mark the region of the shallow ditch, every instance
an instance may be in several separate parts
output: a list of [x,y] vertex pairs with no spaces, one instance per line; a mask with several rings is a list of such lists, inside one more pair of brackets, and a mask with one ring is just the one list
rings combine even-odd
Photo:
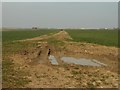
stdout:
[[[73,57],[62,57],[59,59],[65,63],[70,64],[82,65],[85,66],[97,66],[98,67],[103,66],[107,66],[107,64],[102,63],[97,60],[93,59],[81,58],[77,59]],[[56,58],[54,57],[56,56],[51,55],[47,58],[49,59],[51,64],[53,65],[57,65],[60,63],[58,63]]]

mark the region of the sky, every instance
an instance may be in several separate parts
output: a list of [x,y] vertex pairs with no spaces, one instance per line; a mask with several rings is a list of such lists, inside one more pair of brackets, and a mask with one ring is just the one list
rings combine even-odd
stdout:
[[119,2],[120,0],[0,0],[3,2]]
[[1,31],[2,23],[2,3],[0,3],[0,29]]
[[118,26],[120,29],[120,1],[118,4]]
[[37,27],[44,28],[109,28],[118,27],[118,3],[116,2],[3,2],[2,5],[2,26],[5,27],[25,28],[31,28],[35,26]]

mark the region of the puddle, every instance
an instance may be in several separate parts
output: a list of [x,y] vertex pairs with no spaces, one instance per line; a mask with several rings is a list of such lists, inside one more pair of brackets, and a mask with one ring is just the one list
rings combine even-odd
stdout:
[[71,63],[80,65],[93,66],[99,66],[97,67],[102,66],[107,66],[107,65],[98,61],[94,59],[90,59],[82,58],[78,59],[71,57],[63,57],[60,59],[66,63],[71,64]]
[[56,59],[53,55],[50,55],[48,58],[50,61],[52,65],[58,65],[58,63]]
[[[90,59],[82,58],[77,59],[72,57],[63,57],[60,59],[66,63],[70,64],[74,64],[86,66],[99,66],[97,67],[103,66],[107,66],[107,65],[98,61],[94,59]],[[47,58],[49,59],[51,64],[54,65],[58,65],[58,63],[56,59],[53,55],[51,55]]]

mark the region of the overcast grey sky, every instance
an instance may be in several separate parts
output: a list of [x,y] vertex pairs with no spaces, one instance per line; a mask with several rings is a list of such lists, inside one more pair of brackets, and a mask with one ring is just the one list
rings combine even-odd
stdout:
[[2,6],[2,15],[3,13],[2,21],[3,27],[17,27],[26,28],[35,26],[43,28],[106,28],[104,27],[109,28],[117,27],[118,25],[118,3],[116,2],[62,2],[64,3],[60,2],[38,2],[4,2]]

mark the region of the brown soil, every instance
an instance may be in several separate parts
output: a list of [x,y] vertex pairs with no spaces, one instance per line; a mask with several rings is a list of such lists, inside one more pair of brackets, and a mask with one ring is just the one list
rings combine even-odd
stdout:
[[[38,88],[42,87],[46,88],[55,87],[99,87],[118,87],[118,77],[117,73],[118,69],[118,61],[117,57],[118,53],[118,48],[99,45],[89,43],[77,42],[68,41],[65,39],[72,39],[67,32],[63,31],[60,31],[59,33],[49,36],[45,35],[43,36],[30,39],[22,40],[20,41],[35,40],[46,40],[52,38],[64,42],[64,45],[55,46],[50,44],[46,41],[39,41],[37,42],[38,46],[28,50],[23,51],[22,53],[13,55],[12,58],[15,64],[20,66],[19,67],[22,69],[29,71],[30,75],[27,77],[32,81],[27,85],[24,87],[34,88]],[[109,66],[105,67],[98,67],[82,66],[78,65],[68,64],[63,63],[59,58],[63,56],[71,56],[77,58],[87,58],[96,59],[103,63],[107,64]],[[51,54],[55,56],[57,59],[59,63],[59,65],[57,66],[52,66],[48,59],[48,55],[49,49],[51,50]]]

